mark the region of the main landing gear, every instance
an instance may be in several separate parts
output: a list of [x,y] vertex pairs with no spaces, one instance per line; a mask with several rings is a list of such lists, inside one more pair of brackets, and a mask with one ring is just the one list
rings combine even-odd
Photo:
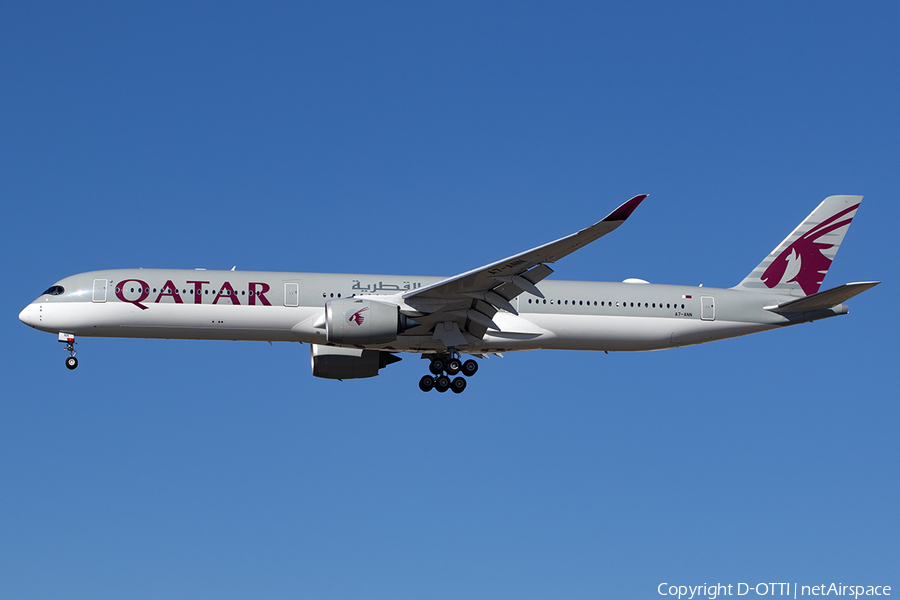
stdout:
[[[432,374],[423,376],[419,382],[419,388],[424,392],[428,392],[434,389],[442,393],[451,390],[455,393],[462,393],[467,387],[466,377],[470,377],[478,371],[478,363],[470,358],[463,363],[456,352],[435,355],[428,368]],[[460,373],[465,377],[450,378]]]
[[76,352],[74,347],[75,345],[75,338],[73,334],[59,333],[59,341],[67,344],[65,350],[69,352],[69,357],[67,357],[65,361],[66,367],[70,370],[74,370],[78,365],[78,361],[75,356]]

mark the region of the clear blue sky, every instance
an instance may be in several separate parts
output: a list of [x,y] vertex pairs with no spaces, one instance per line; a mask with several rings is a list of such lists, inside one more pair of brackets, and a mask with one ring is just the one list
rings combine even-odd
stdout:
[[[898,174],[900,170],[900,9],[896,3],[624,3],[623,7],[548,3],[350,3],[307,6],[262,3],[6,3],[0,11],[0,177],[3,270],[0,429],[0,599],[312,598],[655,598],[658,583],[837,582],[900,587],[900,395],[897,391]],[[733,286],[828,194],[863,194],[866,199],[824,284],[880,279],[886,283],[850,302],[850,316],[700,347],[644,354],[533,352],[485,361],[463,396],[419,393],[423,362],[411,356],[371,380],[336,382],[311,377],[307,346],[288,344],[82,339],[77,372],[64,369],[62,344],[17,322],[18,311],[56,280],[74,273],[110,267],[222,268],[452,275],[571,233],[639,192],[651,195],[624,227],[555,265],[557,278]]]

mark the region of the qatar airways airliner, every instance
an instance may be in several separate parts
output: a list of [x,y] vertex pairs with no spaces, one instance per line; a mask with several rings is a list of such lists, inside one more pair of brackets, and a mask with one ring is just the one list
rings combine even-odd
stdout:
[[846,300],[880,283],[876,281],[850,283],[819,292],[821,284],[860,205],[861,196],[829,196],[737,285],[729,289],[655,284],[632,278],[621,283],[547,280],[553,270],[547,266],[618,228],[647,197],[639,194],[593,225],[566,237],[452,277],[153,269],[118,269],[94,271],[66,277],[50,287],[19,314],[20,320],[35,329],[56,334],[67,350],[66,367],[76,369],[75,343],[76,337],[114,337],[275,341],[309,343],[313,376],[336,379],[373,377],[404,353],[416,353],[428,359],[429,372],[418,381],[421,391],[462,392],[480,365],[474,358],[507,352],[543,349],[607,351],[640,351],[673,348],[729,338],[847,314]]

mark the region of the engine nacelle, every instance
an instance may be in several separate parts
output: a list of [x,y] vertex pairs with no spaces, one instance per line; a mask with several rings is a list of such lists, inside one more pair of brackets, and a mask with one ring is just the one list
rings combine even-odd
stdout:
[[317,377],[332,379],[349,379],[373,377],[377,375],[379,370],[392,363],[397,362],[401,359],[392,353],[375,350],[368,350],[334,347],[311,344],[311,362],[312,374]]
[[326,304],[326,332],[328,341],[335,344],[358,345],[386,343],[396,340],[399,333],[408,326],[406,318],[400,314],[397,305],[377,301],[355,298],[329,300]]

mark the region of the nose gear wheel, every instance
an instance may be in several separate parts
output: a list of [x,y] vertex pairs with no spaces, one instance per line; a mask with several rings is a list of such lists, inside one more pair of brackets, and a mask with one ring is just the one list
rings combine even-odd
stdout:
[[67,344],[65,350],[69,352],[69,356],[66,358],[65,363],[67,369],[72,370],[76,369],[78,365],[78,361],[76,357],[75,345],[75,337],[72,335],[61,333],[59,335],[59,341]]

